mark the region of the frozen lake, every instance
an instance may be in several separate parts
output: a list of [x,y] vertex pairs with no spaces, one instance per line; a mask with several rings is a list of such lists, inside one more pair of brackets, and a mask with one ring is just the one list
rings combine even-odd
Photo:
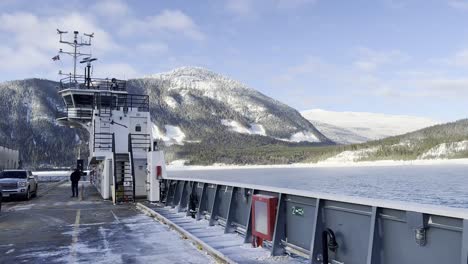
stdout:
[[319,192],[388,200],[404,201],[461,208],[468,208],[468,164],[466,165],[411,165],[367,167],[322,167],[300,168],[259,168],[191,170],[168,170],[168,177],[178,177],[204,179],[254,184]]

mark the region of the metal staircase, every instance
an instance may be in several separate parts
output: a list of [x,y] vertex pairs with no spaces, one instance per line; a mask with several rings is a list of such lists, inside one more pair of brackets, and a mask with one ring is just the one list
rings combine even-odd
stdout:
[[131,163],[129,153],[122,153],[118,154],[115,154],[115,203],[135,202],[134,187],[134,176],[133,178]]

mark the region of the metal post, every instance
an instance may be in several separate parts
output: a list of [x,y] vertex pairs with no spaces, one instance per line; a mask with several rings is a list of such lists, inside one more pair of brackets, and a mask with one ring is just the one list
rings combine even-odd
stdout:
[[78,31],[74,31],[74,52],[73,56],[74,60],[74,72],[73,77],[74,75],[75,86],[76,84],[76,71],[77,55],[77,46],[78,44],[77,39]]
[[172,194],[172,187],[173,183],[172,185],[173,180],[167,180],[168,187],[166,201],[166,206],[170,206],[172,202],[173,199],[171,198]]
[[219,205],[219,200],[218,202],[217,196],[219,191],[220,185],[216,185],[214,195],[213,202],[211,206],[211,214],[209,222],[209,226],[213,226],[214,225],[216,220],[217,220],[216,213],[217,210]]
[[231,191],[230,193],[228,209],[226,219],[226,224],[225,228],[224,233],[231,233],[235,231],[235,228],[232,227],[232,222],[234,214],[233,205],[234,198],[233,200],[233,198],[238,188],[236,187],[231,187]]
[[252,229],[251,225],[252,211],[252,197],[256,191],[253,189],[250,190],[250,196],[249,194],[248,201],[249,213],[247,214],[246,225],[246,232],[244,240],[244,243],[252,243]]
[[[186,216],[189,216],[190,214],[190,207],[189,209],[190,201],[190,196],[196,192],[196,188],[197,184],[196,182],[191,182],[192,184],[191,192],[187,195],[187,201],[186,199],[187,207]],[[200,204],[200,201],[199,202]]]
[[202,193],[200,199],[197,212],[196,216],[196,220],[200,220],[201,218],[201,213],[203,212],[200,212],[204,209],[203,206],[203,200],[205,199],[206,185],[208,184],[204,183],[203,184]]
[[322,252],[322,246],[321,239],[323,227],[322,214],[322,209],[324,201],[321,199],[316,199],[315,213],[313,223],[311,243],[310,253],[309,260],[311,264],[316,263],[315,259],[318,253]]
[[380,264],[380,258],[379,254],[380,248],[380,242],[378,228],[378,222],[379,208],[374,206],[372,208],[372,213],[370,223],[369,241],[368,246],[368,253],[367,257],[366,264]]
[[461,259],[461,264],[467,264],[468,262],[468,219],[464,219],[463,222],[462,240]]
[[285,251],[281,244],[281,240],[285,238],[286,232],[286,216],[285,195],[281,193],[279,195],[277,212],[276,217],[274,232],[271,251],[271,256],[276,256],[283,255]]
[[189,182],[185,181],[184,182],[182,193],[177,206],[177,212],[181,212],[183,210],[184,206],[183,201],[185,201],[185,199],[184,195],[186,195],[186,186],[188,183]]
[[179,191],[179,181],[176,181],[176,184],[174,192],[172,201],[171,202],[171,208],[175,208],[176,205],[175,202],[177,196]]

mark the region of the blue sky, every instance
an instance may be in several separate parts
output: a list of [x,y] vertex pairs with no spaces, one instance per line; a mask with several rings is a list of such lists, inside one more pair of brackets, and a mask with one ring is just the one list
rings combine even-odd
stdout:
[[0,81],[36,77],[56,80],[58,70],[67,68],[72,60],[62,56],[61,62],[51,62],[58,48],[56,28],[72,31],[95,32],[93,53],[99,60],[94,73],[102,75],[115,75],[121,78],[131,78],[170,70],[177,67],[190,65],[205,67],[238,80],[272,97],[301,110],[316,108],[339,111],[361,111],[423,116],[443,121],[466,118],[468,106],[468,0],[365,0],[283,0],[123,1],[33,1],[1,0],[0,5]]

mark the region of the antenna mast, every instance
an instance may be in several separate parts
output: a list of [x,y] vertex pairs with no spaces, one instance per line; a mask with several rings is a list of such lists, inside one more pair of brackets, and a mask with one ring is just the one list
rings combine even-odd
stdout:
[[74,60],[74,64],[73,79],[76,84],[76,73],[77,59],[82,56],[86,56],[91,57],[91,54],[83,53],[79,52],[79,48],[85,46],[91,46],[91,40],[94,36],[94,33],[88,34],[84,33],[83,35],[87,37],[88,37],[87,41],[82,39],[78,42],[78,37],[79,31],[73,31],[74,37],[73,41],[69,41],[63,40],[62,35],[66,34],[69,32],[57,29],[57,33],[61,36],[59,42],[61,43],[70,45],[73,49],[73,51],[64,51],[60,48],[59,53],[63,54],[67,54],[72,56]]

